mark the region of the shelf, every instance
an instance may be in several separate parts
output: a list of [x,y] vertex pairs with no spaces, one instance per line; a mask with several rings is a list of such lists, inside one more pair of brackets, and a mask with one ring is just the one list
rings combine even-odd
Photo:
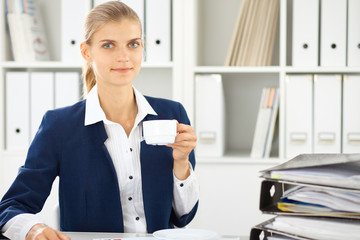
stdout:
[[320,73],[339,73],[343,74],[356,73],[360,73],[360,68],[358,67],[296,67],[290,66],[285,68],[285,72],[288,73],[306,73],[310,74],[315,73],[313,74]]
[[284,159],[276,158],[277,157],[263,158],[251,158],[248,153],[244,153],[231,151],[232,152],[226,152],[224,156],[220,157],[204,157],[196,156],[196,162],[202,164],[202,163],[211,164],[240,164],[249,165],[254,164],[271,165],[277,165],[284,162]]
[[278,73],[282,71],[289,73],[342,73],[346,74],[349,73],[360,73],[360,67],[319,67],[321,66],[315,67],[297,67],[289,66],[285,67],[277,66],[261,66],[257,67],[245,66],[244,67],[240,66],[198,66],[194,68],[194,73]]
[[194,68],[194,72],[197,73],[279,73],[281,69],[279,66],[258,66],[260,67],[253,66],[255,67],[247,66],[243,67],[239,66],[199,66]]
[[[59,61],[57,61],[27,62],[3,61],[5,62],[0,62],[0,67],[5,68],[11,68],[15,69],[19,68],[34,69],[46,68],[61,69],[70,69],[72,68],[77,69],[81,69],[83,64],[84,63],[66,63]],[[142,68],[150,69],[155,68],[153,69],[164,68],[170,68],[174,67],[172,62],[166,63],[149,63],[145,62],[143,63],[142,64]]]
[[66,63],[58,61],[49,61],[29,62],[20,62],[10,61],[0,62],[0,66],[4,68],[15,68],[13,69],[20,68],[35,68],[33,69],[40,68],[60,68],[58,69],[65,68],[80,68],[82,67],[82,63]]

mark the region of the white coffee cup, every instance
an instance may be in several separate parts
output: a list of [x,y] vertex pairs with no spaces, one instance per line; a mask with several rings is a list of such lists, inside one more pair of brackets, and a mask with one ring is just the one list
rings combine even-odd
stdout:
[[174,143],[176,135],[177,135],[177,121],[175,120],[152,120],[148,121],[144,121],[143,124],[143,135],[145,140],[147,144],[154,145],[165,145],[169,144]]

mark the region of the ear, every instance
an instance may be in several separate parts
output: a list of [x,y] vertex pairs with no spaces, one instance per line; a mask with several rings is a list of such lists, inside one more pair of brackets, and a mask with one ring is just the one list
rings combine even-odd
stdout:
[[86,42],[82,42],[80,45],[81,54],[84,59],[88,62],[92,62],[92,59],[90,55],[90,51],[89,46]]

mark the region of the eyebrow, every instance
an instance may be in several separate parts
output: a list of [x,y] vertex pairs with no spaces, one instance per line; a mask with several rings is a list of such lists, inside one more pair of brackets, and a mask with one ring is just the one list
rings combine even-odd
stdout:
[[[106,42],[117,42],[115,40],[109,39],[102,39],[104,40],[100,40],[99,43]],[[127,41],[129,42],[139,40],[141,40],[140,36],[139,38],[134,38]]]

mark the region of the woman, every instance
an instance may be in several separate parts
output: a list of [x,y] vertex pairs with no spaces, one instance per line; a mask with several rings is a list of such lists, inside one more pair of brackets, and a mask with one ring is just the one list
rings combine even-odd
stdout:
[[[67,231],[129,232],[153,232],[160,229],[186,226],[194,216],[197,208],[198,194],[198,184],[193,169],[195,162],[193,150],[196,145],[196,137],[182,105],[173,101],[149,97],[145,97],[131,86],[140,69],[143,52],[143,48],[141,24],[135,12],[121,2],[113,1],[98,6],[89,13],[85,26],[85,41],[81,45],[81,52],[86,62],[83,70],[86,90],[88,94],[87,99],[72,106],[47,112],[29,149],[25,165],[19,170],[19,174],[0,204],[0,226],[3,234],[12,239],[69,239],[66,235],[45,225],[32,214],[40,211],[50,191],[54,178],[59,175],[60,230]],[[151,146],[142,141],[142,121],[156,119],[176,119],[178,133],[174,143],[167,146]]]

